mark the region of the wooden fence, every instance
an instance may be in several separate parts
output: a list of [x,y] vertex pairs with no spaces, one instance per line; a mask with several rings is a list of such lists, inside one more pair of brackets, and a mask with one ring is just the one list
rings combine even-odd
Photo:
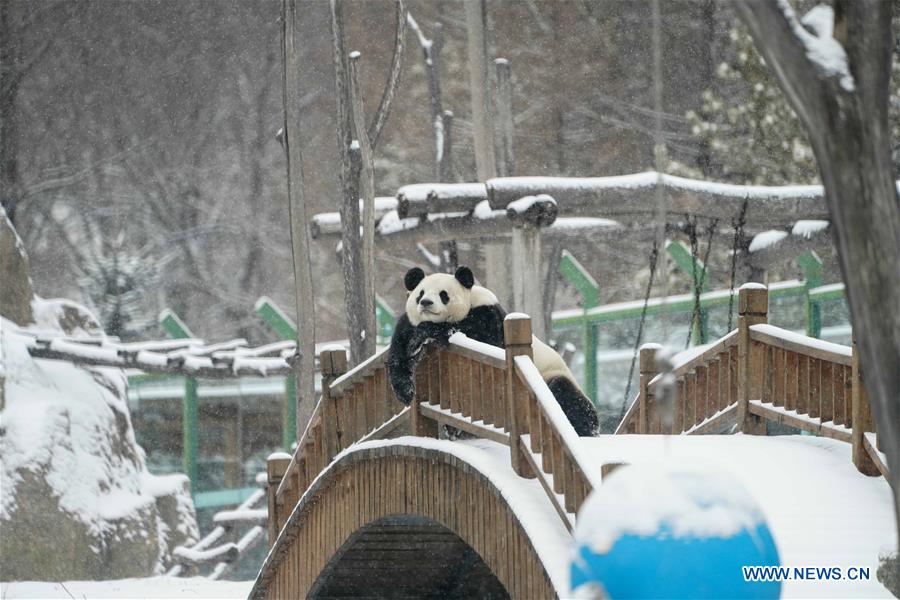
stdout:
[[[317,477],[347,448],[360,441],[391,437],[407,431],[416,436],[437,437],[440,424],[449,425],[469,433],[510,447],[511,468],[522,477],[537,478],[566,528],[571,531],[577,511],[594,485],[577,450],[577,435],[532,362],[531,321],[526,315],[510,314],[504,324],[506,350],[474,341],[460,334],[452,336],[447,347],[430,346],[417,367],[415,403],[406,408],[394,398],[387,379],[386,351],[380,352],[348,373],[345,350],[324,350],[320,355],[324,391],[307,428],[291,458],[274,456],[268,463],[269,546],[280,544],[285,547],[270,556],[297,553],[287,547],[297,543],[296,521],[289,518],[307,490],[317,486]],[[255,589],[260,592],[260,582],[280,581],[280,591],[300,597],[308,591],[311,579],[277,574],[279,568],[296,568],[293,562],[266,561]],[[317,552],[317,548],[305,548],[303,552]]]
[[815,339],[767,324],[768,292],[764,286],[749,283],[740,289],[738,327],[696,356],[672,369],[676,390],[674,407],[660,407],[655,392],[662,379],[656,364],[657,344],[647,344],[640,351],[640,391],[615,433],[643,433],[690,434],[721,433],[733,426],[747,434],[766,434],[766,421],[781,423],[801,430],[852,443],[854,463],[861,472],[872,475],[887,474],[886,463],[880,450],[859,366],[855,343],[852,348]]

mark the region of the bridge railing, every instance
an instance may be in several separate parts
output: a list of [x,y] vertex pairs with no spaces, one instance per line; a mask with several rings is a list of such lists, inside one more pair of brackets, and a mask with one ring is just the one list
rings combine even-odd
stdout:
[[571,531],[574,526],[574,516],[594,486],[588,465],[578,454],[578,436],[532,360],[532,339],[530,318],[522,314],[513,314],[508,316],[504,324],[509,382],[511,425],[510,443],[513,468],[522,476],[537,478],[566,527]]
[[853,460],[860,471],[869,474],[886,474],[886,463],[880,450],[867,396],[862,382],[855,343],[852,348],[812,338],[767,324],[768,295],[765,286],[750,284],[740,289],[738,327],[698,354],[675,366],[671,373],[675,377],[676,399],[671,415],[665,415],[656,398],[655,389],[663,379],[656,365],[657,344],[644,345],[640,354],[640,388],[637,396],[615,433],[698,434],[723,432],[733,425],[746,434],[765,434],[767,420],[853,444]]
[[349,372],[344,349],[324,350],[319,354],[323,380],[321,397],[293,455],[279,455],[271,457],[268,464],[269,500],[269,537],[271,546],[304,492],[339,453],[357,442],[388,437],[407,427],[412,436],[438,437],[441,424],[511,447],[511,466],[521,477],[537,477],[567,528],[572,529],[575,514],[593,486],[583,462],[577,456],[577,435],[531,360],[531,321],[526,315],[510,315],[505,324],[505,350],[470,339],[461,334],[452,335],[445,347],[429,344],[415,371],[415,402],[408,408],[396,400],[387,380],[387,350],[381,351]]

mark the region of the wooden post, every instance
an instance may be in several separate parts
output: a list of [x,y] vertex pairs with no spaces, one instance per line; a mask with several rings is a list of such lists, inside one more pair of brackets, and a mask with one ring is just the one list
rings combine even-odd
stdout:
[[857,344],[854,336],[852,344],[852,358],[851,375],[852,379],[851,394],[851,410],[852,432],[851,436],[852,448],[852,459],[854,464],[861,473],[872,476],[881,474],[865,448],[864,435],[866,431],[872,431],[873,421],[867,395],[861,377]]
[[513,291],[513,305],[516,310],[532,315],[533,333],[540,339],[546,339],[547,332],[543,319],[544,312],[542,304],[540,263],[541,259],[541,233],[539,227],[526,223],[513,227],[511,248]]
[[638,422],[637,433],[641,434],[654,433],[661,433],[657,431],[650,431],[651,414],[659,414],[653,401],[649,386],[650,381],[659,373],[656,361],[656,354],[661,349],[661,345],[654,343],[648,343],[641,346],[639,357],[639,369],[640,377],[639,381],[638,416]]
[[[269,455],[267,462],[267,489],[266,487],[268,512],[267,521],[269,548],[273,546],[279,532],[278,523],[276,496],[277,489],[287,470],[291,460],[290,455],[280,452]],[[288,511],[294,508],[289,506]]]
[[517,374],[514,362],[515,357],[521,355],[533,356],[531,321],[528,316],[520,313],[510,313],[504,321],[504,340],[506,351],[507,373],[506,389],[507,405],[507,429],[510,435],[511,468],[520,476],[530,478],[535,476],[528,471],[526,459],[520,446],[520,436],[527,431],[529,399],[526,397],[528,393]]
[[322,376],[322,393],[321,397],[322,407],[325,462],[329,463],[336,455],[340,447],[341,425],[337,419],[337,409],[336,405],[337,399],[332,396],[330,387],[333,382],[347,371],[347,358],[346,351],[342,349],[321,351],[319,359]]
[[749,412],[750,399],[760,399],[764,365],[762,361],[754,360],[756,353],[751,351],[750,326],[767,323],[768,297],[767,288],[761,284],[749,283],[744,285],[739,289],[738,326],[738,360],[739,364],[738,383],[737,423],[740,431],[746,434],[765,435],[765,420]]

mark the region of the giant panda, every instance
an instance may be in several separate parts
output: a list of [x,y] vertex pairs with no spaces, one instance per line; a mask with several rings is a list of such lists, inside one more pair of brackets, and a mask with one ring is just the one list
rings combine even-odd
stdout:
[[[473,273],[468,267],[460,266],[453,275],[441,273],[426,276],[421,268],[412,268],[405,274],[404,283],[409,293],[405,306],[405,313],[398,319],[390,346],[387,362],[390,383],[398,400],[409,406],[414,397],[414,370],[426,342],[431,340],[444,345],[450,334],[458,331],[473,339],[504,348],[503,324],[506,313],[493,292],[475,284]],[[551,347],[534,337],[532,346],[534,363],[579,436],[596,435],[598,427],[598,419],[594,406],[583,392],[562,358]]]

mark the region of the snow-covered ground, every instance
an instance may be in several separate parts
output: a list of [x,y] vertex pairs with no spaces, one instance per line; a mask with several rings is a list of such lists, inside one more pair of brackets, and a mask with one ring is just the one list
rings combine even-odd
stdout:
[[580,439],[579,448],[597,464],[616,462],[635,464],[647,462],[672,461],[682,465],[705,465],[714,470],[727,472],[750,492],[762,509],[777,545],[782,566],[841,566],[870,566],[871,579],[867,581],[789,581],[782,586],[782,597],[849,598],[892,597],[875,578],[879,554],[896,551],[897,541],[890,488],[882,477],[866,477],[856,470],[851,460],[851,446],[843,442],[812,436],[682,436],[624,435]]
[[114,599],[119,600],[192,598],[220,600],[246,598],[253,582],[211,581],[201,577],[188,578],[160,577],[102,581],[73,581],[60,583],[52,582],[8,582],[0,584],[0,597],[4,600],[32,599],[51,600],[61,599],[70,600],[74,598],[78,600]]

